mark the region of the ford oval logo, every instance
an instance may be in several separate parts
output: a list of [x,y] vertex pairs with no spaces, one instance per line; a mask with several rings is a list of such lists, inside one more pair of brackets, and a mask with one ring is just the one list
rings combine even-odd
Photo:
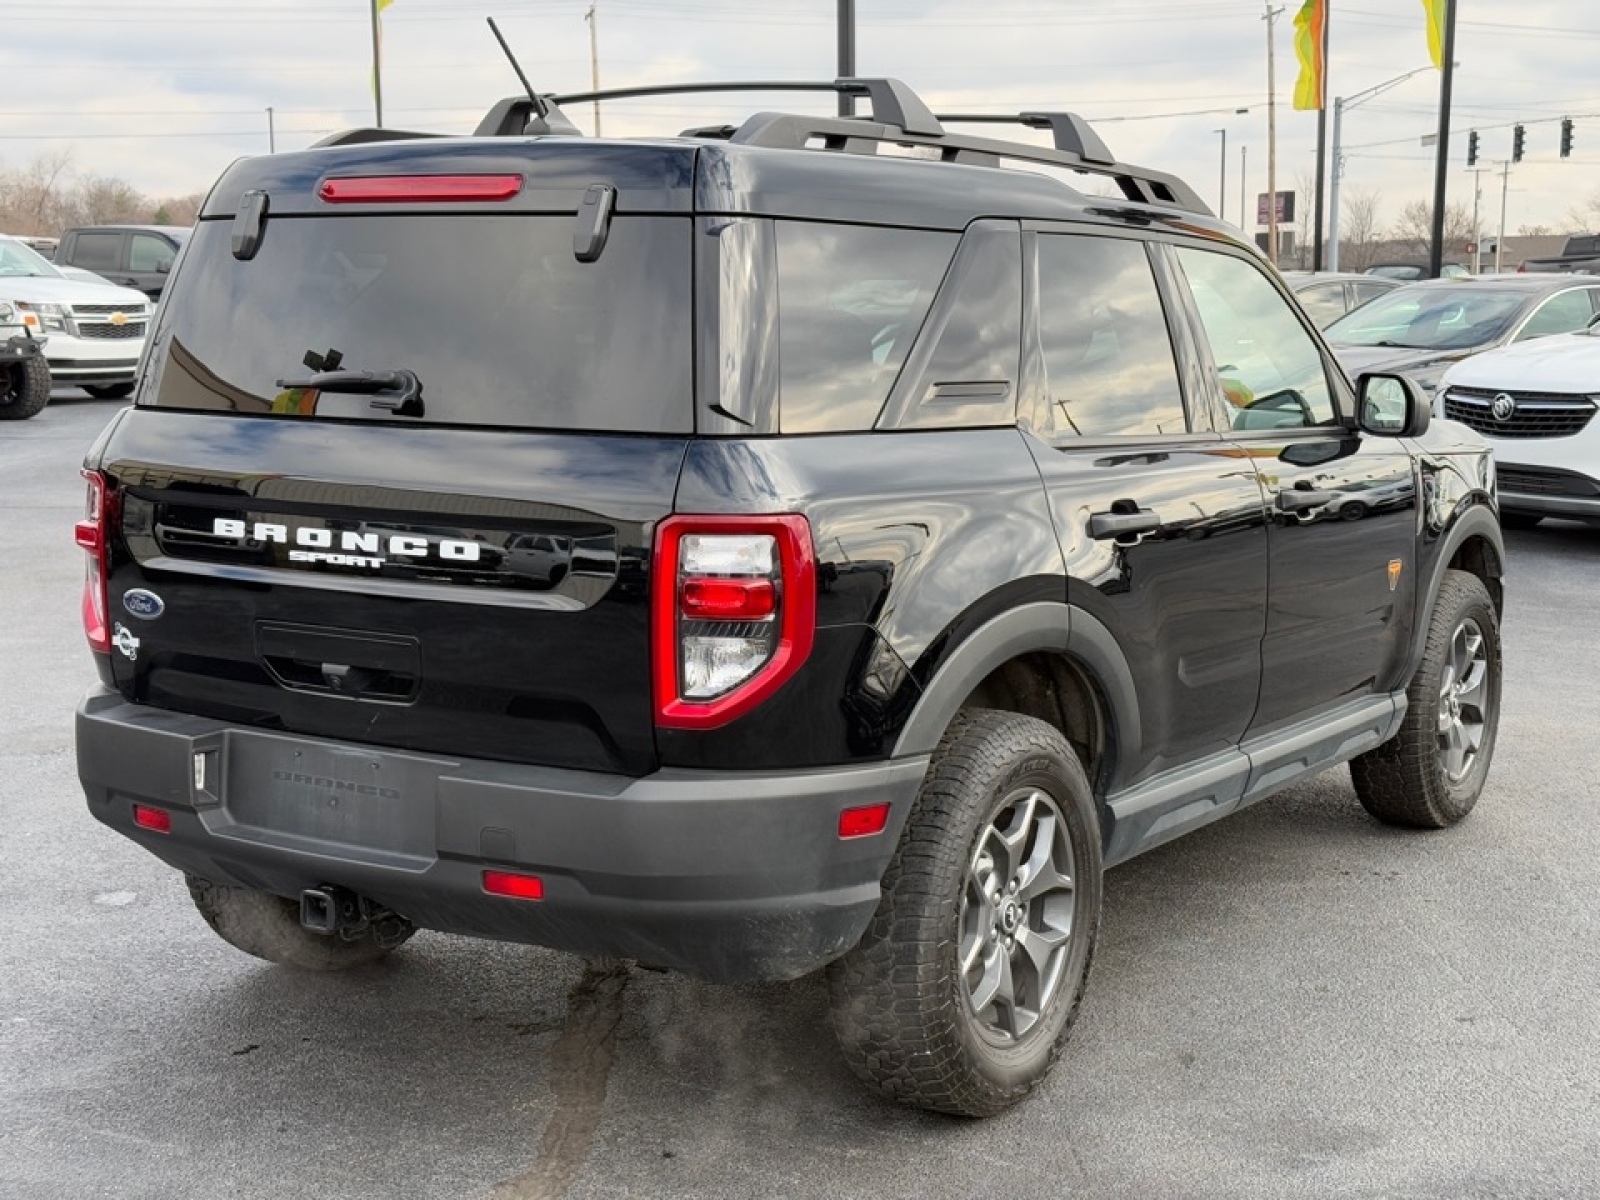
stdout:
[[153,592],[143,589],[133,589],[126,592],[123,597],[123,606],[129,614],[140,619],[151,620],[158,618],[163,614],[165,606],[164,601]]

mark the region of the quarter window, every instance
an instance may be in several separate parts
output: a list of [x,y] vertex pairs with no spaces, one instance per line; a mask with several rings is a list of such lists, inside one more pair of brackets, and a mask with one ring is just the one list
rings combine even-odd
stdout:
[[1539,306],[1518,334],[1516,340],[1521,341],[1580,330],[1586,327],[1595,314],[1590,289],[1576,289],[1552,296]]
[[1182,394],[1165,314],[1146,250],[1140,242],[1111,238],[1045,234],[1038,239],[1039,321],[1049,405],[1057,434],[1091,437],[1172,434],[1187,432]]
[[120,266],[122,235],[117,233],[83,233],[76,236],[69,264],[93,271],[117,270]]
[[1332,423],[1336,417],[1320,348],[1287,303],[1259,269],[1242,258],[1183,247],[1177,252],[1209,342],[1234,429],[1279,429]]

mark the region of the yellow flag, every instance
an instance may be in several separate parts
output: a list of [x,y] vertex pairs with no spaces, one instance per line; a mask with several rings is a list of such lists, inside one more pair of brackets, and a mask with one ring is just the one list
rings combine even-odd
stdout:
[[1427,36],[1431,59],[1436,69],[1442,70],[1444,65],[1443,49],[1445,16],[1446,6],[1451,0],[1422,0],[1427,20]]
[[1293,107],[1297,110],[1321,110],[1325,108],[1325,65],[1324,54],[1327,11],[1327,0],[1307,0],[1294,20],[1296,50],[1300,65],[1300,73],[1294,90]]

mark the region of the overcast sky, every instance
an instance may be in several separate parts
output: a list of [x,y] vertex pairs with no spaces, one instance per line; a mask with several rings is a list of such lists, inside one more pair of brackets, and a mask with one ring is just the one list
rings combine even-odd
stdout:
[[[76,173],[117,175],[155,196],[204,191],[231,159],[268,151],[268,106],[274,108],[278,149],[302,148],[329,130],[371,123],[369,0],[0,0],[0,168],[21,167],[39,155],[69,150]],[[939,110],[1069,109],[1089,116],[1118,157],[1179,173],[1217,206],[1222,128],[1227,130],[1227,217],[1239,221],[1240,147],[1248,147],[1247,192],[1265,191],[1267,157],[1267,37],[1262,4],[1246,0],[997,0],[960,3],[858,0],[858,73],[900,76]],[[1472,204],[1473,176],[1465,170],[1466,130],[1479,128],[1485,161],[1509,157],[1512,122],[1528,122],[1528,157],[1510,176],[1508,233],[1527,223],[1566,228],[1575,202],[1600,194],[1600,14],[1592,0],[1460,0],[1450,200]],[[590,49],[586,0],[394,0],[384,19],[383,85],[387,125],[466,133],[494,100],[520,90],[483,21],[495,15],[538,90],[579,90],[589,85]],[[836,63],[834,0],[595,0],[602,86],[716,78],[832,78]],[[1439,74],[1430,69],[1345,114],[1346,187],[1376,189],[1385,226],[1407,201],[1432,196],[1432,153],[1419,142],[1437,123]],[[1421,0],[1332,0],[1330,94],[1350,96],[1428,63]],[[825,97],[712,96],[607,104],[605,133],[673,133],[686,126],[733,120],[757,108],[832,108]],[[1292,111],[1294,0],[1288,0],[1276,32],[1280,190],[1314,169],[1315,114]],[[1483,176],[1484,225],[1491,233],[1499,219],[1500,177]],[[1557,157],[1561,116],[1576,118],[1575,154],[1565,163]],[[586,129],[592,117],[585,105],[571,114]]]

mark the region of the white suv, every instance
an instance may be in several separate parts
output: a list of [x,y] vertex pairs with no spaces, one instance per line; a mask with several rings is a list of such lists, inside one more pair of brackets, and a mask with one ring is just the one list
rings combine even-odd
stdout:
[[1468,425],[1494,444],[1503,525],[1529,528],[1548,515],[1600,523],[1600,422],[1595,419],[1600,403],[1600,324],[1582,332],[1547,337],[1475,355],[1451,367],[1441,380],[1437,404],[1441,415]]
[[70,278],[17,238],[0,235],[0,300],[20,312],[23,324],[35,337],[48,339],[45,350],[55,385],[80,387],[95,397],[114,398],[131,394],[153,307],[146,296],[131,288]]

